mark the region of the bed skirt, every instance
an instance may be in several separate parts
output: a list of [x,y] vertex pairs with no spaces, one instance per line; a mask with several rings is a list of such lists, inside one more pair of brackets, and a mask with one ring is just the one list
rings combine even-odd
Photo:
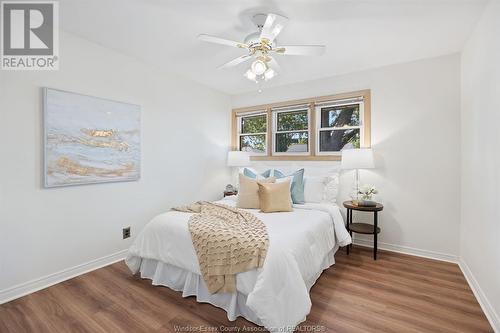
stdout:
[[[200,275],[178,267],[153,259],[142,258],[140,266],[139,273],[142,278],[151,279],[153,285],[165,286],[173,290],[182,292],[182,297],[196,296],[197,301],[201,303],[208,303],[225,310],[229,321],[234,321],[239,315],[260,326],[264,326],[252,309],[247,306],[247,295],[240,292],[215,294],[210,294],[203,279]],[[338,245],[324,257],[322,267],[318,273],[305,283],[309,291],[323,271],[335,263],[334,255],[338,249]]]

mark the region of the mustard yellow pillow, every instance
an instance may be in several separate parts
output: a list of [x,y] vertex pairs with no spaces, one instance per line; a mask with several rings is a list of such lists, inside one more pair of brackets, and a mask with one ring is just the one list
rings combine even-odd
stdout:
[[259,191],[260,207],[262,212],[268,213],[273,212],[285,212],[292,211],[292,206],[290,188],[290,180],[278,183],[268,183],[258,182]]
[[257,180],[247,177],[240,173],[239,178],[239,187],[237,205],[238,208],[243,208],[256,209],[260,208],[259,195],[258,190],[259,192],[258,182],[263,183],[274,183],[276,178],[272,177],[268,178],[257,181]]

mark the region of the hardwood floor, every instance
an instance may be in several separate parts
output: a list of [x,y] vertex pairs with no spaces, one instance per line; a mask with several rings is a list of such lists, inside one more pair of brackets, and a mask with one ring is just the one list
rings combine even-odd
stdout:
[[[373,262],[371,250],[355,246],[348,257],[342,249],[336,256],[337,264],[324,272],[311,291],[312,309],[305,322],[300,325],[301,331],[308,332],[315,328],[322,332],[493,332],[487,320],[457,265],[384,251],[380,251],[378,260]],[[208,304],[197,303],[193,297],[182,298],[180,293],[163,287],[152,287],[150,281],[132,276],[124,263],[120,262],[64,282],[0,306],[0,332],[65,332],[176,332],[176,326],[185,327],[189,325],[194,327],[192,331],[235,332],[236,328],[255,329],[255,325],[241,318],[234,322],[229,322],[224,311]]]

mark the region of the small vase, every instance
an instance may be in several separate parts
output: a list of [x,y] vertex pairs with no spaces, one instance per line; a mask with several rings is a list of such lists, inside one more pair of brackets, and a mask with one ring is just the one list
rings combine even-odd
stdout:
[[362,195],[361,198],[358,203],[359,206],[368,207],[372,207],[376,206],[376,204],[373,200],[372,202],[372,195]]

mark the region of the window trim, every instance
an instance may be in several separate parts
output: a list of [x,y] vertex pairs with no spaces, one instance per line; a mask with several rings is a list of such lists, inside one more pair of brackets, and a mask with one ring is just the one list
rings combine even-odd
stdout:
[[[263,153],[252,152],[248,153],[252,156],[266,156],[268,153],[268,142],[269,138],[268,136],[269,116],[267,110],[262,110],[262,112],[250,112],[246,114],[244,113],[240,114],[236,116],[237,126],[237,150],[240,150],[241,138],[242,136],[265,135],[265,149]],[[250,133],[242,133],[242,128],[241,130],[242,125],[241,120],[242,118],[249,117],[261,116],[266,115],[266,132]]]
[[[357,91],[342,93],[331,95],[285,101],[280,102],[233,109],[231,115],[231,150],[237,150],[239,145],[238,128],[237,118],[246,113],[267,112],[266,154],[260,154],[251,156],[251,161],[339,161],[341,158],[340,154],[333,154],[317,155],[316,152],[317,133],[316,128],[312,128],[316,123],[316,104],[359,98],[363,98],[364,105],[363,124],[364,137],[360,144],[360,148],[367,148],[371,147],[371,91],[367,89]],[[306,104],[310,104],[309,135],[309,155],[293,155],[289,154],[279,155],[273,155],[273,133],[272,109],[296,106]]]
[[[315,107],[316,119],[316,124],[315,128],[316,134],[316,144],[315,146],[316,150],[315,154],[318,156],[341,156],[341,151],[338,152],[320,151],[320,132],[323,131],[348,130],[349,129],[360,129],[360,148],[365,148],[362,143],[365,142],[364,139],[365,134],[364,117],[365,110],[364,105],[364,100],[363,100],[353,102],[351,101],[347,101],[344,103],[334,103],[334,105],[323,104]],[[360,125],[358,126],[329,127],[321,127],[321,109],[330,107],[335,106],[339,106],[352,105],[355,104],[359,104],[360,120]]]
[[[311,152],[311,108],[309,104],[307,107],[287,108],[280,109],[276,109],[272,110],[272,156],[310,156]],[[308,145],[307,143],[308,151],[306,152],[276,152],[276,134],[285,133],[297,133],[300,132],[308,132]],[[278,131],[277,128],[278,124],[277,121],[278,113],[283,113],[298,112],[307,110],[308,126],[306,130],[296,130]]]

